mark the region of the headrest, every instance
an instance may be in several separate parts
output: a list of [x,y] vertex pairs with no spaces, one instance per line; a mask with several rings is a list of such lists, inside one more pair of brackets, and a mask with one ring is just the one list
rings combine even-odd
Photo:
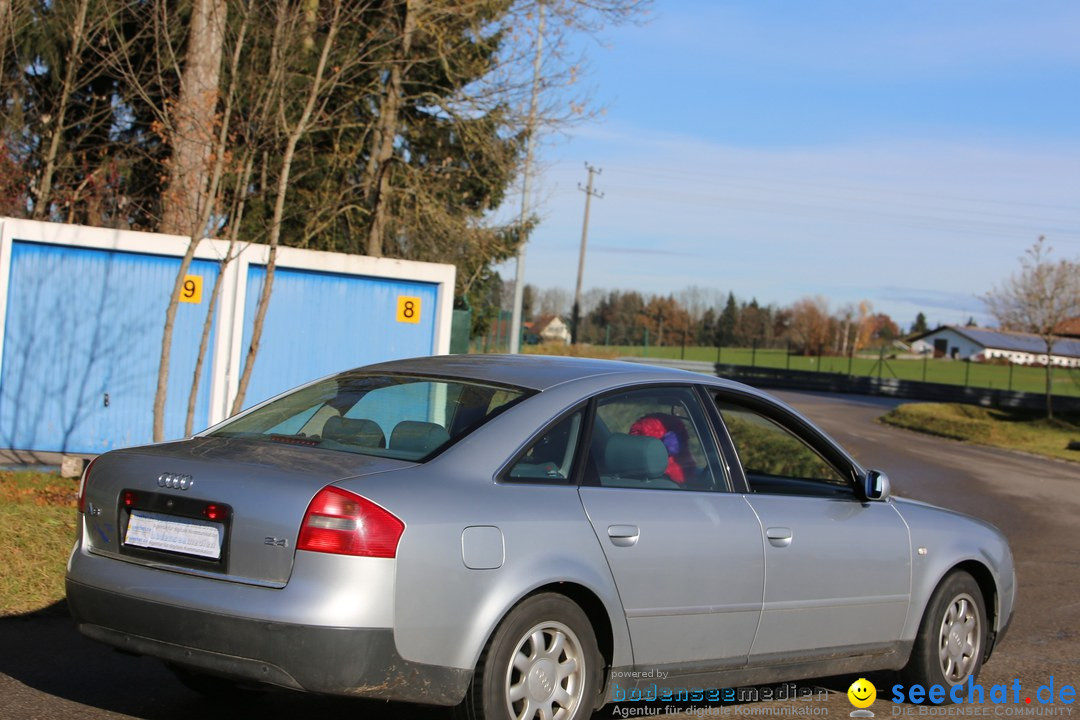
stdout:
[[655,478],[663,475],[668,463],[668,453],[662,441],[654,437],[614,433],[606,441],[604,456],[604,474],[618,475],[624,477]]
[[398,423],[392,432],[390,440],[390,449],[416,453],[420,455],[426,455],[449,441],[450,437],[446,429],[435,423],[405,420]]
[[386,444],[385,436],[380,426],[374,421],[367,419],[353,419],[334,416],[327,419],[322,430],[322,437],[341,443],[377,448],[385,448]]

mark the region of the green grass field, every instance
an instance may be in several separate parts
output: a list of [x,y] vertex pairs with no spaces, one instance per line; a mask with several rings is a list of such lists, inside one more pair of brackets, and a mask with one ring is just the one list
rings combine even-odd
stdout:
[[1032,412],[1005,411],[969,405],[948,403],[910,403],[898,407],[881,417],[881,422],[923,433],[997,447],[1034,453],[1067,460],[1080,461],[1080,451],[1067,449],[1070,441],[1080,439],[1080,414],[1056,415],[1053,421]]
[[[687,347],[684,354],[682,347],[672,346],[644,348],[640,346],[594,346],[597,352],[610,355],[612,351],[619,356],[646,357],[717,362],[728,364],[827,372],[863,376],[877,376],[909,380],[1038,393],[1045,393],[1045,371],[1042,367],[1008,366],[960,362],[942,359],[887,359],[884,366],[880,366],[877,357],[866,356],[846,357],[809,357],[794,355],[788,356],[785,350],[752,350],[748,348],[724,348],[719,351],[714,347]],[[1080,396],[1080,369],[1056,369],[1054,373],[1054,395]]]
[[0,579],[0,616],[22,614],[45,608],[64,599],[64,579],[66,560],[75,540],[77,480],[62,479],[54,474],[0,471],[0,557],[4,557],[5,567]]

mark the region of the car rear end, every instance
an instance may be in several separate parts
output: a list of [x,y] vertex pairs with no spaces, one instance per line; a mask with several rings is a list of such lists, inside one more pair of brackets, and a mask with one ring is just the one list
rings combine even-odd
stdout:
[[314,382],[247,411],[191,440],[111,452],[96,459],[85,471],[79,493],[79,534],[68,564],[67,593],[72,614],[83,634],[130,652],[158,657],[185,670],[321,693],[352,695],[448,705],[459,703],[472,676],[469,670],[405,661],[395,646],[395,589],[398,545],[409,521],[367,496],[387,498],[386,486],[423,496],[426,462],[526,395],[520,388],[406,375],[353,371]]
[[72,614],[83,634],[130,652],[155,656],[171,663],[226,677],[324,693],[353,694],[436,703],[456,703],[457,687],[468,680],[434,667],[409,665],[397,657],[393,637],[395,553],[405,522],[364,497],[333,486],[338,479],[399,471],[414,463],[229,439],[201,438],[175,444],[110,453],[97,459],[85,472],[79,497],[79,536],[68,565],[67,594]]

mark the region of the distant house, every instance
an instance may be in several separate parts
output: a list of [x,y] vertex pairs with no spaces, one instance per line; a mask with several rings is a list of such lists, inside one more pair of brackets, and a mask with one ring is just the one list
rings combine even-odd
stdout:
[[[1047,365],[1046,345],[1041,337],[1033,334],[962,326],[943,326],[916,337],[912,343],[913,349],[931,346],[934,358],[947,358],[980,362],[997,359],[1003,359],[1015,364],[1032,365]],[[1080,340],[1062,336],[1054,345],[1050,361],[1054,366],[1071,367],[1080,367]]]
[[533,343],[546,342],[561,343],[565,345],[569,344],[571,339],[570,329],[562,319],[555,315],[544,315],[538,317],[533,321],[525,324],[528,339]]
[[1080,338],[1080,317],[1073,317],[1059,323],[1054,330],[1055,334],[1063,337],[1072,338]]

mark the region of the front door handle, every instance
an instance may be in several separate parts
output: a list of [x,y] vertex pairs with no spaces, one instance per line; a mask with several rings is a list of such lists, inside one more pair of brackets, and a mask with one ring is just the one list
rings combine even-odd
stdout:
[[620,547],[626,547],[633,546],[638,540],[640,533],[639,528],[634,525],[610,525],[607,530],[608,536],[613,544]]
[[766,536],[770,544],[776,547],[785,547],[790,546],[793,536],[792,529],[785,527],[771,527],[766,530]]

